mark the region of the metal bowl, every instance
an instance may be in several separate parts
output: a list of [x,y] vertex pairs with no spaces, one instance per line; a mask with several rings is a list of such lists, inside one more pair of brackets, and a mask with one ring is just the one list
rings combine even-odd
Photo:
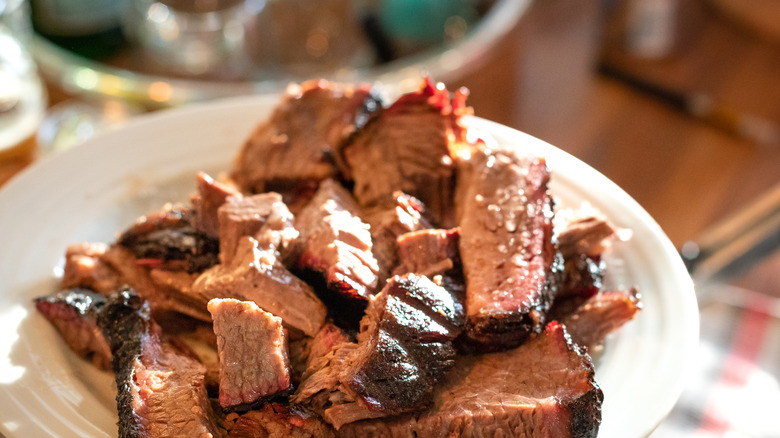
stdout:
[[[284,75],[256,81],[223,81],[177,78],[168,76],[147,74],[132,70],[115,67],[79,56],[52,43],[37,35],[33,37],[31,50],[42,76],[65,91],[71,94],[116,98],[154,108],[174,106],[223,97],[252,94],[277,94],[291,82],[306,79],[289,75]],[[327,79],[352,82],[361,81],[380,82],[384,93],[390,97],[417,89],[422,74],[426,74],[438,81],[453,81],[479,67],[490,56],[492,48],[515,26],[530,4],[532,0],[498,0],[474,26],[468,34],[453,44],[442,44],[419,53],[400,58],[384,64],[368,67],[348,67],[319,75]]]

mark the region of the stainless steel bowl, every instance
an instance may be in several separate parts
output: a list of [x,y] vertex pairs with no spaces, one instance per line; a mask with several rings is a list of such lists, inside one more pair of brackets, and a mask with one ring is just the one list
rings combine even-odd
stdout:
[[[153,108],[177,106],[193,102],[238,95],[279,93],[291,82],[308,78],[283,75],[255,81],[221,81],[178,78],[160,75],[153,75],[116,67],[90,60],[70,52],[36,35],[32,42],[32,52],[42,76],[65,91],[74,94],[117,98]],[[492,48],[515,26],[530,4],[532,0],[498,0],[465,37],[452,44],[439,46],[383,64],[366,68],[348,66],[337,71],[318,75],[327,79],[343,81],[368,81],[381,83],[388,98],[416,89],[422,74],[426,74],[438,81],[453,81],[479,67],[490,56]]]

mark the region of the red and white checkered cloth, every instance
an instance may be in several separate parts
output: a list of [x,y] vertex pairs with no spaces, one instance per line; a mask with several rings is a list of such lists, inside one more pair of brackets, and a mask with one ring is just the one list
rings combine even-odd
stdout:
[[721,437],[780,438],[780,299],[763,294],[731,286],[714,286],[701,291],[701,338],[695,372],[674,409],[653,434],[651,438],[682,437],[708,438]]

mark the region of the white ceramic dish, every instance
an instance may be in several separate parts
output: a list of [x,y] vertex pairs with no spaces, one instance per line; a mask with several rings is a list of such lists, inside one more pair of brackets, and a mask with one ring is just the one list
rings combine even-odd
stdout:
[[[256,123],[267,115],[275,99],[253,97],[229,100],[142,116],[120,129],[110,131],[74,149],[44,159],[0,189],[0,373],[0,432],[8,437],[52,436],[99,437],[116,435],[113,376],[97,371],[70,352],[47,321],[34,310],[33,298],[56,290],[56,271],[67,245],[79,241],[110,241],[139,215],[158,209],[167,200],[183,200],[193,189],[196,170],[227,170],[236,151]],[[698,340],[698,313],[692,283],[676,251],[654,220],[628,195],[602,175],[565,152],[521,132],[477,118],[469,122],[492,133],[499,141],[510,143],[545,156],[552,172],[552,191],[563,205],[575,205],[587,200],[619,226],[633,229],[632,240],[616,245],[608,260],[611,265],[608,281],[615,286],[638,285],[644,300],[644,309],[636,319],[608,339],[604,354],[598,358],[596,378],[605,393],[600,437],[639,437],[648,435],[670,410],[681,392]]]

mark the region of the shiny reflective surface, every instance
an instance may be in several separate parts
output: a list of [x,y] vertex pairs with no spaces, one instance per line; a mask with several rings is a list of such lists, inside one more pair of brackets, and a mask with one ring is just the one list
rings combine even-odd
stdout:
[[[164,107],[227,96],[278,93],[291,81],[299,81],[310,78],[312,74],[310,69],[302,76],[293,72],[282,74],[272,71],[263,78],[247,81],[217,81],[205,79],[190,79],[159,74],[146,74],[93,61],[73,54],[39,37],[35,37],[32,46],[34,56],[44,77],[64,90],[76,94],[93,94],[122,98],[154,107]],[[352,82],[362,80],[383,82],[385,94],[392,97],[416,89],[421,73],[426,72],[436,79],[445,82],[478,68],[488,57],[493,46],[510,31],[530,5],[531,0],[498,0],[483,18],[476,23],[471,32],[454,44],[445,44],[383,64],[373,66],[355,61],[344,64],[342,59],[330,64],[331,69],[318,76]],[[324,47],[322,39],[315,34],[307,36],[306,47],[315,54]],[[462,23],[451,23],[449,29],[455,36],[462,27]],[[276,2],[268,1],[268,6]]]

